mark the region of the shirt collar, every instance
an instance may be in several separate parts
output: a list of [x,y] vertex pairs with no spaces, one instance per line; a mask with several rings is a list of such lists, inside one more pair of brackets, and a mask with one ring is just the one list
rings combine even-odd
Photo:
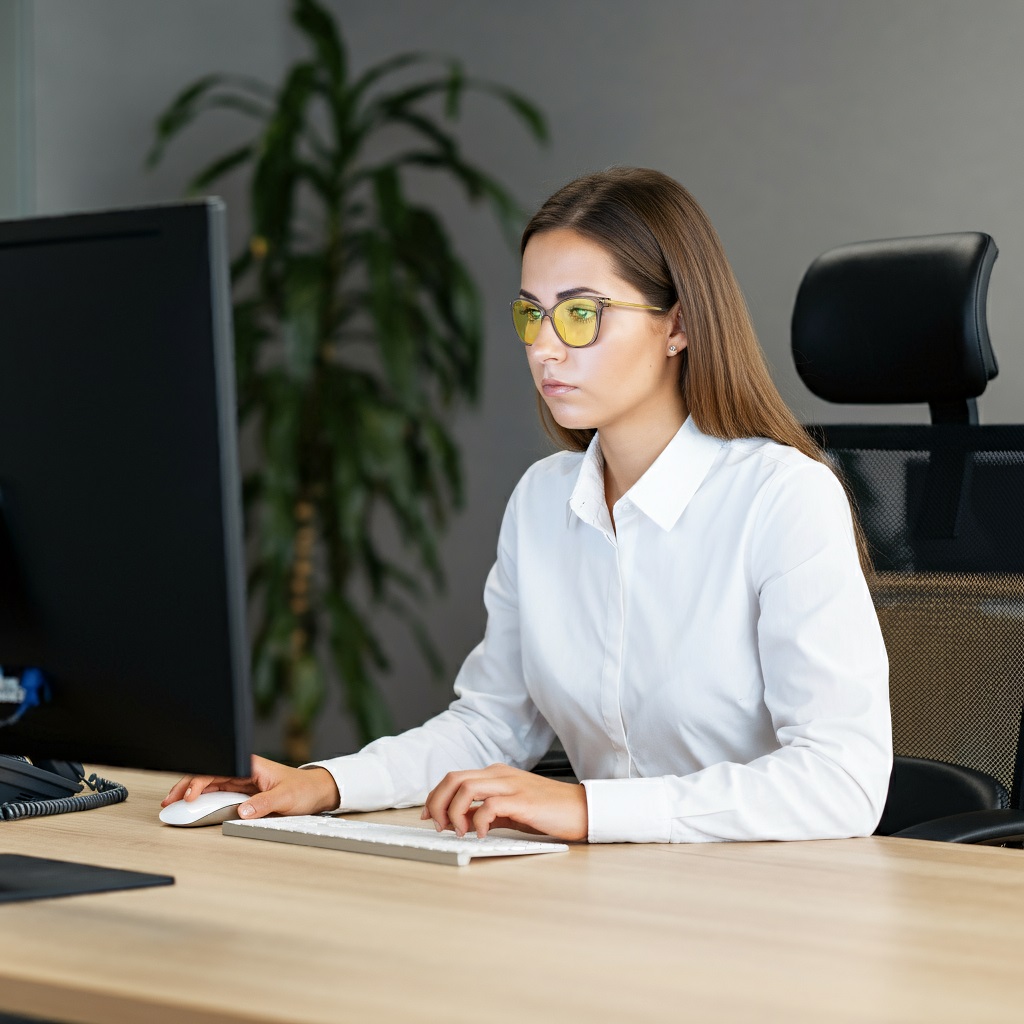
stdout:
[[567,503],[567,526],[573,522],[573,514],[584,522],[602,530],[610,529],[611,525],[605,501],[603,470],[604,461],[596,432],[582,459],[576,483]]
[[[625,495],[638,509],[665,531],[672,529],[709,472],[725,441],[702,433],[694,423],[692,417],[688,417],[669,443],[650,467]],[[603,473],[603,457],[596,434],[583,458],[575,487],[569,501],[569,509],[585,522],[598,528],[611,527],[605,500]]]

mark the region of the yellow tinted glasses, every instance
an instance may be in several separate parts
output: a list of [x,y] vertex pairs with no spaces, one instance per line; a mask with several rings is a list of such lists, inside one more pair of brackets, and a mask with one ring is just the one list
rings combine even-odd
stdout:
[[512,317],[518,336],[527,345],[532,345],[539,334],[544,318],[549,317],[558,338],[566,345],[573,348],[587,347],[597,340],[603,309],[607,306],[617,306],[656,311],[664,311],[661,307],[614,300],[603,297],[578,296],[564,299],[548,310],[531,301],[521,298],[515,299],[511,304]]

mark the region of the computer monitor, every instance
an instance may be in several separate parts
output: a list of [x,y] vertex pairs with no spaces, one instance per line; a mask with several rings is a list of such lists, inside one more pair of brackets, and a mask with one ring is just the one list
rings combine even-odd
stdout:
[[[191,773],[249,775],[252,730],[229,280],[223,203],[212,199],[191,203],[0,222],[0,669],[0,753]],[[39,704],[30,707],[19,679],[43,679]]]

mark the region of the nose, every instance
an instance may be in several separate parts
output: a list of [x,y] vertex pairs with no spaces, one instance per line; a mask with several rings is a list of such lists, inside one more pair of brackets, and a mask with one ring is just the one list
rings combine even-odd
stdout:
[[566,347],[558,337],[554,329],[550,316],[546,313],[537,337],[529,348],[530,358],[538,362],[559,361],[565,358]]

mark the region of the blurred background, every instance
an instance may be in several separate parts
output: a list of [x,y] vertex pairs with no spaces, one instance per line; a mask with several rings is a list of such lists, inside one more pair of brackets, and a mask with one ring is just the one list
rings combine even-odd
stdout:
[[[616,164],[653,166],[681,180],[704,206],[724,241],[782,393],[803,420],[927,421],[927,408],[830,407],[807,393],[792,367],[788,328],[795,293],[806,266],[826,248],[859,240],[966,230],[989,232],[1001,250],[991,283],[989,323],[1001,372],[978,403],[982,422],[1021,422],[1024,357],[1018,324],[1024,321],[1024,205],[1019,201],[1024,173],[1024,6],[1014,0],[860,0],[855,4],[832,0],[595,0],[585,3],[520,0],[515,5],[477,0],[326,1],[344,33],[354,71],[402,51],[421,50],[459,58],[468,71],[512,86],[540,107],[548,119],[552,142],[539,148],[516,122],[485,97],[467,96],[459,134],[467,156],[502,180],[528,210],[578,174]],[[0,216],[96,209],[177,199],[195,170],[248,135],[245,123],[227,113],[210,115],[185,132],[154,171],[143,170],[157,116],[185,84],[209,72],[238,72],[277,82],[302,49],[283,0],[0,0]],[[518,287],[518,258],[489,212],[467,205],[455,189],[419,172],[411,187],[444,212],[456,246],[482,288],[487,311],[482,400],[457,414],[452,425],[465,461],[466,503],[441,541],[448,588],[424,613],[445,662],[445,684],[434,682],[400,629],[386,630],[393,666],[381,683],[399,728],[409,727],[445,707],[460,660],[481,637],[484,621],[481,594],[506,499],[526,466],[552,449],[539,430],[525,356],[509,322],[508,302]],[[313,748],[318,757],[354,748],[356,739],[333,688],[314,731]],[[243,180],[228,179],[223,187],[235,250],[247,239]],[[260,724],[259,747],[273,753],[280,723]]]

